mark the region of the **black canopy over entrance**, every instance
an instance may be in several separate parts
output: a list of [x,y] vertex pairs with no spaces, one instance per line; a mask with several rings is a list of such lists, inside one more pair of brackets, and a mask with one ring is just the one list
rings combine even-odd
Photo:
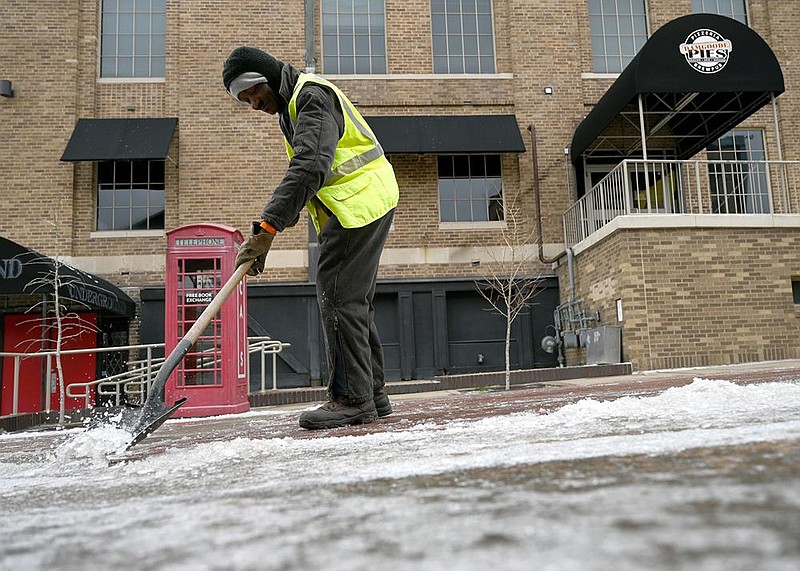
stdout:
[[617,163],[624,159],[645,157],[648,150],[667,150],[672,158],[683,160],[688,159],[761,108],[784,90],[783,74],[774,53],[761,37],[750,28],[730,18],[709,14],[692,14],[669,22],[654,33],[575,131],[571,146],[571,160],[580,170],[585,162]]
[[[40,295],[54,292],[55,260],[0,236],[0,295]],[[135,313],[135,302],[116,286],[105,280],[62,263],[59,267],[60,288],[59,293],[63,296],[93,310],[129,317],[133,317]]]

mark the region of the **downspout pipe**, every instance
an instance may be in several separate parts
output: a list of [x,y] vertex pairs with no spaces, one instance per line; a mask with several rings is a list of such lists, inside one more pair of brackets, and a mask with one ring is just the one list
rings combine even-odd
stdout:
[[527,128],[530,133],[531,141],[532,166],[533,170],[532,175],[532,185],[535,198],[537,215],[537,243],[539,260],[545,264],[552,264],[558,261],[565,256],[567,252],[565,251],[552,258],[548,258],[544,256],[541,206],[538,164],[536,137],[535,132],[535,127],[531,124]]
[[305,12],[305,73],[315,73],[315,46],[316,42],[315,29],[315,0],[305,0],[304,8]]

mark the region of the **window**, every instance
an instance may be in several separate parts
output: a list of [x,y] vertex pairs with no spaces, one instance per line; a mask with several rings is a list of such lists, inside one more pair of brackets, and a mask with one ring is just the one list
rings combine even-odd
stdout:
[[326,74],[385,74],[387,70],[384,0],[322,0],[323,56],[323,69]]
[[492,6],[491,0],[432,0],[431,5],[432,35],[434,73],[449,74],[474,73],[495,73],[494,44]]
[[692,11],[695,13],[711,13],[726,16],[735,19],[747,26],[747,18],[745,0],[692,0]]
[[165,165],[164,161],[102,161],[98,162],[97,230],[101,231],[120,230],[141,230],[164,229],[164,215]]
[[111,78],[130,78],[165,77],[166,25],[166,0],[103,0],[102,7],[100,76]]
[[623,70],[647,40],[647,26],[644,0],[588,0],[592,49],[593,71],[601,73],[618,73]]
[[438,160],[438,176],[440,211],[440,222],[471,222],[504,220],[503,190],[500,155],[439,155]]
[[793,303],[800,306],[800,277],[793,277],[791,282],[792,286]]
[[712,207],[714,213],[737,214],[768,213],[771,211],[769,199],[768,179],[766,169],[766,156],[762,132],[758,130],[733,130],[707,147],[709,163],[709,178]]

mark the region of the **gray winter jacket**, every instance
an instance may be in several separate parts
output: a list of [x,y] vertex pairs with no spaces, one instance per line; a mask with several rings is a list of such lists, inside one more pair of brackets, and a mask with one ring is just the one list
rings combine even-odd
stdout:
[[323,86],[309,84],[303,87],[297,98],[297,123],[293,126],[289,118],[288,103],[292,97],[300,72],[287,63],[283,68],[279,95],[283,100],[282,110],[279,115],[279,123],[284,136],[294,150],[294,155],[282,180],[275,189],[262,212],[262,218],[278,230],[282,231],[296,222],[301,211],[308,201],[315,198],[316,193],[323,185],[333,162],[335,149],[344,132],[344,118],[337,97]]

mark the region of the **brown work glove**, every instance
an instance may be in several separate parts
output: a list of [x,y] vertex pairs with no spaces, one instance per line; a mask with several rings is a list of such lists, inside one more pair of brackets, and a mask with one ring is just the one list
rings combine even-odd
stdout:
[[253,222],[253,233],[241,247],[238,253],[235,263],[235,268],[252,260],[254,261],[247,274],[251,276],[255,276],[261,273],[264,269],[266,256],[270,248],[274,238],[274,234],[267,231],[261,227],[259,222]]

